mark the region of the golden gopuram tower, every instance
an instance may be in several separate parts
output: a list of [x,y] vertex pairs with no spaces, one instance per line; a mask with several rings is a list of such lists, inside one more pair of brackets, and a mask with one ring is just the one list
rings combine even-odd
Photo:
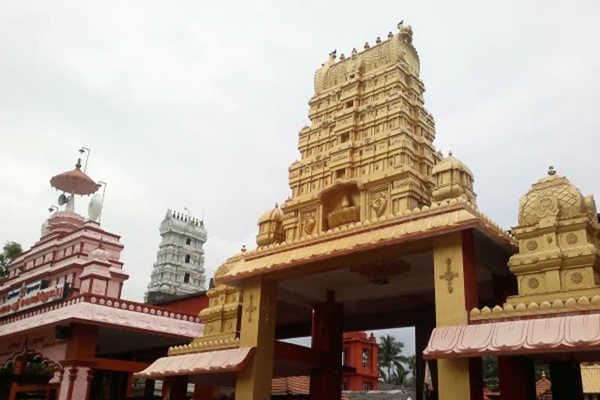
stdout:
[[259,240],[259,245],[266,245],[277,241],[292,240],[361,221],[378,219],[383,216],[429,205],[434,184],[431,171],[441,157],[434,149],[435,127],[432,115],[425,109],[423,95],[425,88],[419,76],[420,67],[418,54],[412,44],[412,28],[401,24],[398,34],[389,34],[387,40],[378,39],[372,47],[367,42],[360,54],[355,48],[347,58],[343,53],[337,60],[335,51],[315,74],[314,80],[315,94],[309,102],[311,126],[305,126],[299,133],[299,150],[302,158],[289,167],[289,179],[292,195],[282,206],[282,236],[273,235],[271,240]]

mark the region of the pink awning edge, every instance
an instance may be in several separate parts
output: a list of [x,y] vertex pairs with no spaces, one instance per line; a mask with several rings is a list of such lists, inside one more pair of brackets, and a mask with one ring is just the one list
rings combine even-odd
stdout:
[[255,348],[249,347],[247,348],[242,348],[219,350],[166,357],[161,358],[157,360],[144,370],[138,373],[134,374],[134,378],[149,379],[161,379],[168,376],[204,374],[212,373],[235,372],[242,370],[253,355]]
[[542,318],[492,322],[459,326],[452,326],[435,328],[432,333],[427,347],[423,353],[424,359],[478,357],[489,355],[512,355],[541,353],[600,350],[600,313]]

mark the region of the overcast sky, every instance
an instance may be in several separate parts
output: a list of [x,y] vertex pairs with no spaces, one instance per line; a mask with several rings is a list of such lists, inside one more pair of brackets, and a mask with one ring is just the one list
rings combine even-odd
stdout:
[[[188,209],[199,218],[204,212],[209,238],[205,251],[208,276],[243,244],[253,247],[258,215],[288,197],[287,166],[300,156],[297,150],[298,130],[307,123],[308,101],[313,94],[313,73],[333,49],[345,54],[394,30],[401,19],[414,28],[414,43],[420,55],[427,107],[436,119],[438,150],[451,151],[473,169],[480,209],[507,229],[516,223],[518,199],[552,165],[586,193],[598,194],[597,156],[600,130],[599,104],[600,82],[600,1],[582,1],[328,1],[109,1],[97,2],[0,0],[0,243],[14,239],[28,249],[39,237],[40,227],[58,194],[49,185],[50,176],[73,168],[81,145],[92,149],[87,172],[95,179],[108,182],[102,226],[121,236],[125,247],[122,257],[130,277],[124,288],[124,298],[142,300],[160,239],[158,228],[167,208]],[[86,199],[78,207],[85,215]]]

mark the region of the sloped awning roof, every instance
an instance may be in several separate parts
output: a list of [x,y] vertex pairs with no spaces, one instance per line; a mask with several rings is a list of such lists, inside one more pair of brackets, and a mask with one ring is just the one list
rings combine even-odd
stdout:
[[584,394],[600,394],[600,364],[595,363],[593,364],[581,364],[581,370],[583,389]]
[[288,377],[273,378],[271,385],[271,392],[272,396],[299,395],[310,395],[310,376],[292,376]]
[[143,371],[135,374],[135,378],[150,379],[159,379],[169,376],[232,372],[236,372],[242,370],[253,355],[256,348],[238,348],[234,349],[218,350],[213,351],[173,356],[160,358]]
[[489,355],[511,355],[570,352],[600,350],[600,313],[594,314],[572,315],[543,318],[493,322],[469,325],[441,327],[434,329],[423,355],[425,359],[478,357]]

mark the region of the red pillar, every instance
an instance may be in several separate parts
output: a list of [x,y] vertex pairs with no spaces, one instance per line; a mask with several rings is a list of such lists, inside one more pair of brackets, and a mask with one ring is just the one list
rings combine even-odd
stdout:
[[[25,373],[27,364],[27,359],[24,357],[18,357],[15,362],[14,368],[14,372],[16,375],[20,375]],[[11,400],[15,400],[16,398],[16,391],[18,388],[18,383],[12,383],[11,386],[9,395],[8,399]]]
[[167,377],[163,380],[162,389],[162,400],[169,400],[170,394],[170,390],[174,378],[172,377]]
[[341,398],[342,370],[341,362],[343,339],[343,330],[342,326],[343,318],[343,305],[334,303],[333,294],[328,294],[328,302],[315,306],[313,314],[312,343],[312,349],[317,361],[318,367],[311,372],[310,393],[311,400],[328,400]]
[[154,397],[155,385],[155,380],[146,379],[144,385],[144,398],[146,399],[150,399]]
[[212,386],[204,386],[196,385],[194,391],[193,400],[212,400],[214,396],[213,396],[215,388]]
[[[473,308],[480,306],[479,305],[475,253],[473,230],[462,230],[462,249],[465,293],[465,308],[468,313]],[[470,391],[470,400],[483,400],[482,364],[480,358],[469,359]]]
[[128,374],[127,372],[127,379],[126,386],[127,384],[126,391],[126,396],[127,398],[131,397],[132,392],[133,388],[133,373],[129,372]]
[[[434,328],[433,324],[426,324],[422,323],[415,326],[416,370],[415,384],[416,388],[416,400],[424,400],[424,381],[426,364],[422,357],[422,352],[426,349],[429,339]],[[437,360],[429,360],[429,366],[434,388],[438,390],[437,377]],[[432,392],[427,400],[437,400],[437,392]]]
[[498,359],[498,366],[500,386],[500,400],[527,400],[536,398],[535,377],[534,364],[532,360],[524,357],[516,357],[500,356]]
[[561,362],[554,362],[550,363],[550,369],[552,397],[553,400],[583,400],[584,397],[583,392],[581,374],[580,364],[574,361],[565,361]]
[[187,376],[177,376],[172,378],[171,384],[169,390],[170,395],[167,400],[185,400],[187,396],[187,392],[188,378]]

